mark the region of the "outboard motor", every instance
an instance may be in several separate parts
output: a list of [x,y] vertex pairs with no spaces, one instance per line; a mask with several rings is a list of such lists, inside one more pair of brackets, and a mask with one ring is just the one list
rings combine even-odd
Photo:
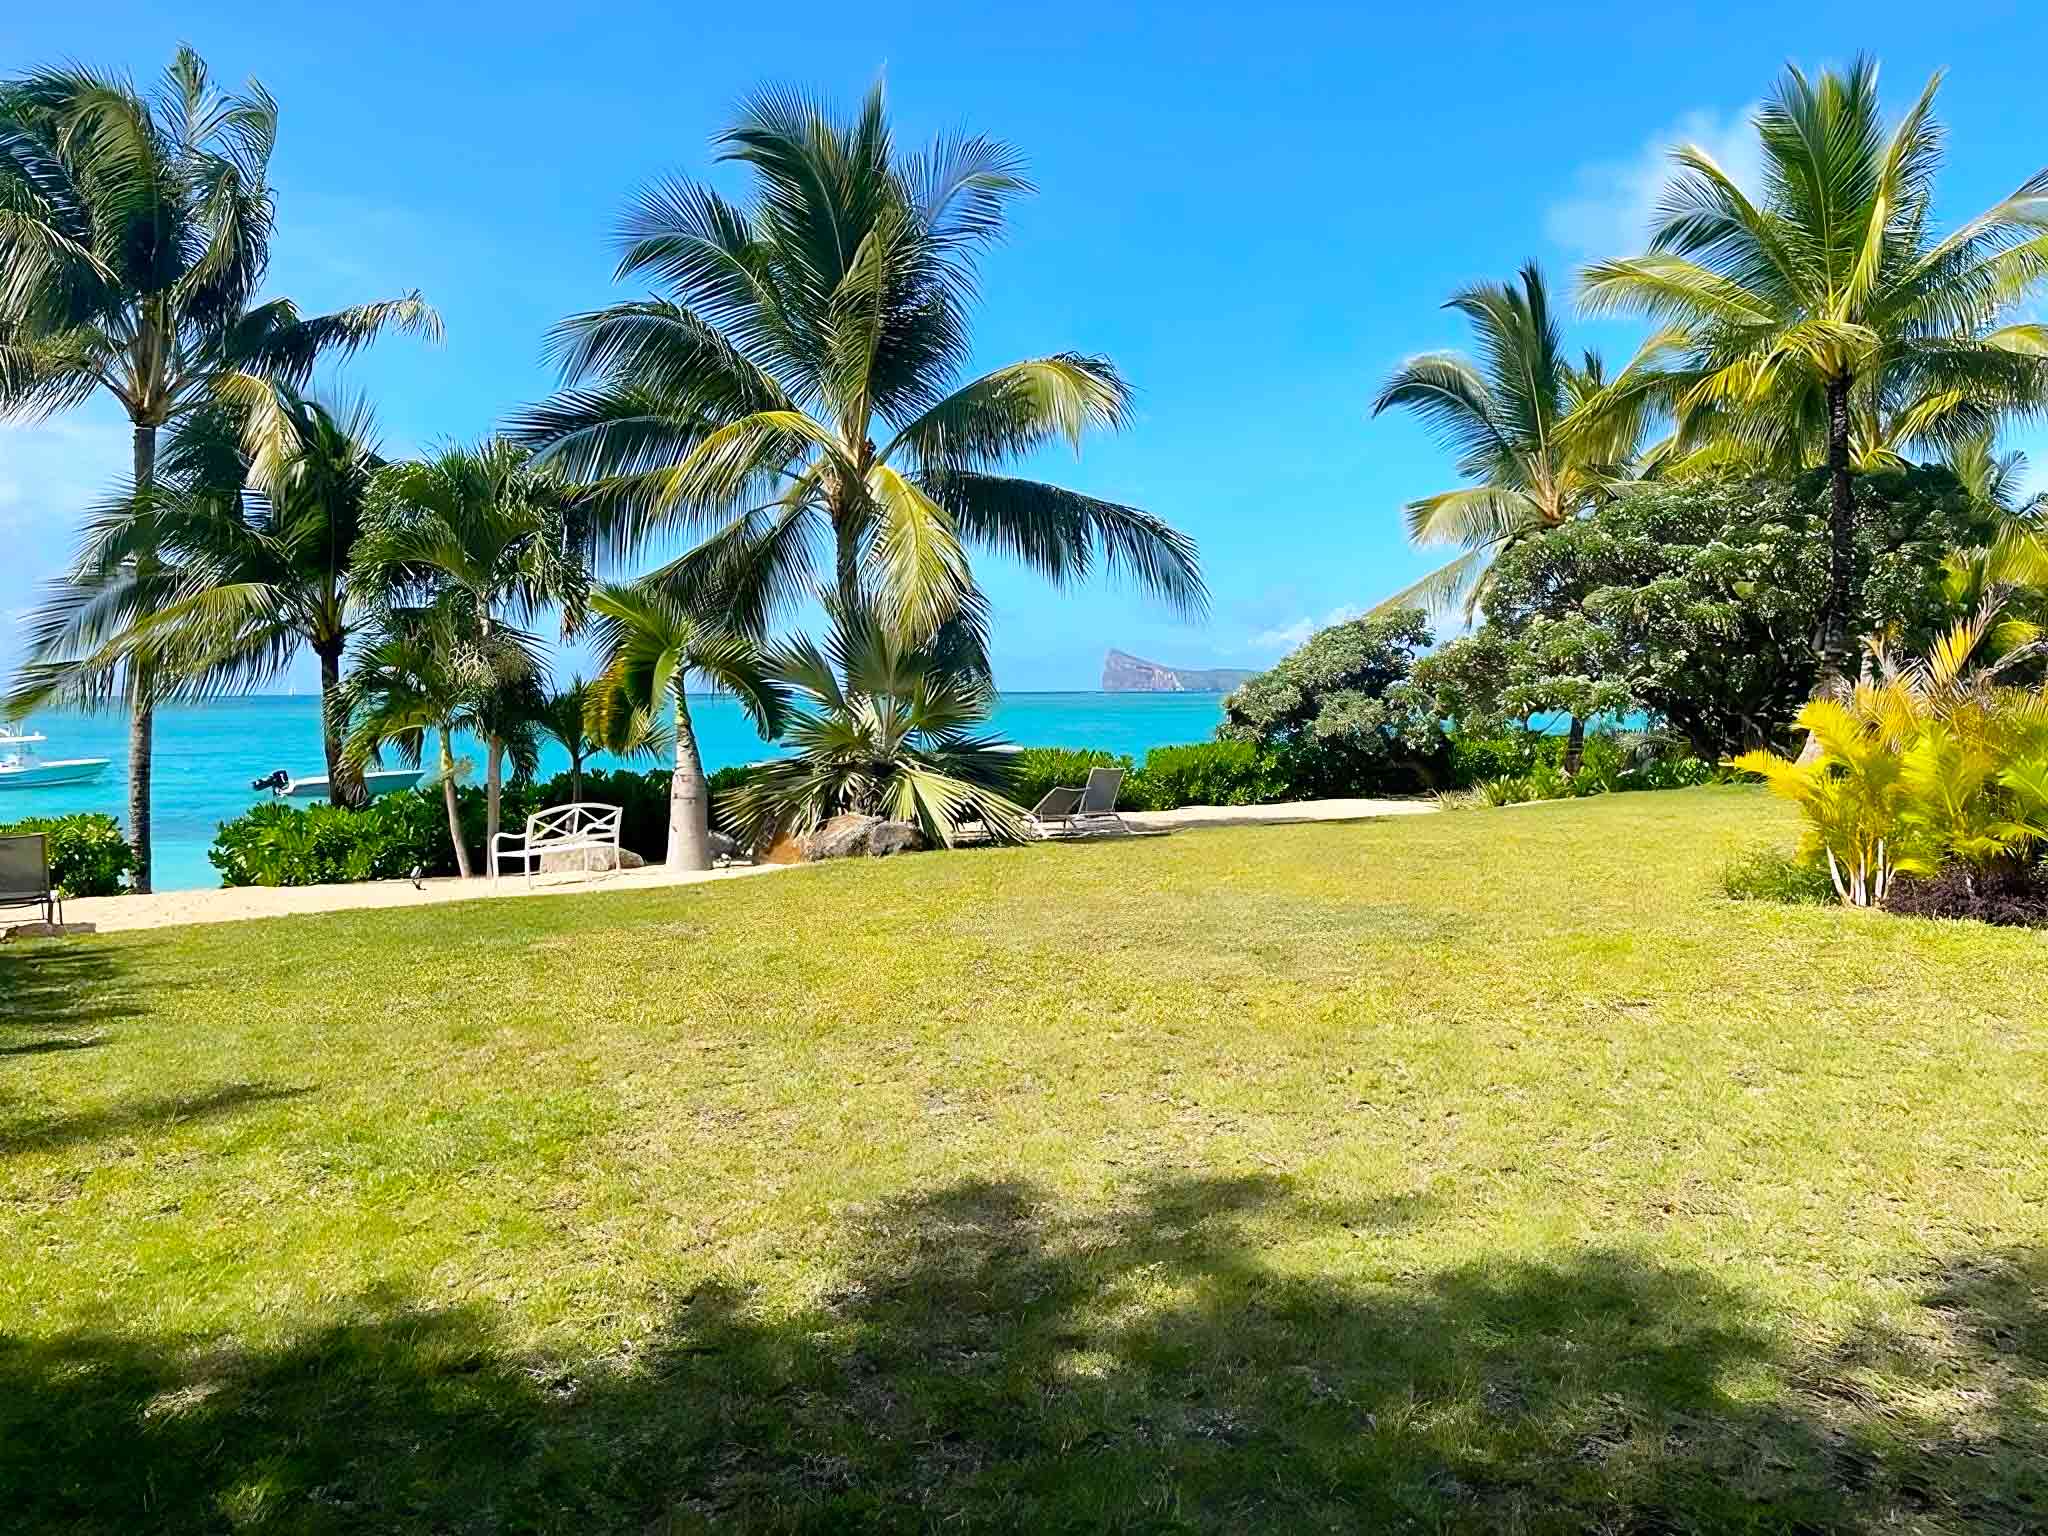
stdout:
[[291,781],[290,774],[286,770],[278,770],[269,775],[253,780],[250,788],[257,791],[268,790],[276,794],[284,793]]

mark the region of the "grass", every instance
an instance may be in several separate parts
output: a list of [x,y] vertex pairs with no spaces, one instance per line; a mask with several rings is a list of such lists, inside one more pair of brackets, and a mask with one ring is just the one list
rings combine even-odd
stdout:
[[699,888],[311,918],[0,950],[0,1503],[9,1531],[732,1531],[963,1528],[1174,1530],[2039,1530],[2048,1519],[2048,936],[1724,899],[1717,882],[1729,855],[1791,829],[1754,791],[1717,788],[1359,825],[1222,830],[1155,840],[907,858]]

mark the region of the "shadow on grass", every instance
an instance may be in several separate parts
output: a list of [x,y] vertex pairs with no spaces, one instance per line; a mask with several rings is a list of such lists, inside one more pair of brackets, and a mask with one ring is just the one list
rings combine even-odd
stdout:
[[352,1316],[271,1353],[159,1340],[113,1329],[0,1342],[0,1497],[21,1529],[559,1530],[1142,1529],[1770,1530],[2039,1529],[2048,1363],[2048,1260],[2039,1250],[1978,1254],[1932,1278],[1906,1329],[1858,1328],[1821,1358],[1788,1356],[1755,1321],[1754,1302],[1709,1276],[1598,1252],[1561,1267],[1505,1262],[1341,1287],[1261,1256],[1276,1236],[1366,1243],[1429,1214],[1409,1204],[1353,1209],[1299,1200],[1280,1180],[1185,1179],[1154,1184],[1116,1213],[1072,1216],[1025,1184],[965,1183],[870,1210],[848,1233],[841,1288],[794,1315],[769,1312],[736,1282],[680,1297],[662,1327],[624,1360],[561,1362],[509,1350],[482,1306],[434,1307],[397,1291],[357,1297]]
[[214,1118],[249,1106],[300,1096],[309,1089],[258,1083],[236,1083],[200,1094],[150,1096],[79,1113],[52,1115],[33,1106],[0,1104],[0,1155],[40,1151],[161,1131],[183,1123]]
[[87,1028],[139,1015],[143,1010],[135,999],[123,952],[100,945],[74,942],[0,944],[0,1055],[28,1055],[43,1051],[87,1048],[99,1042],[63,1035],[62,1031]]

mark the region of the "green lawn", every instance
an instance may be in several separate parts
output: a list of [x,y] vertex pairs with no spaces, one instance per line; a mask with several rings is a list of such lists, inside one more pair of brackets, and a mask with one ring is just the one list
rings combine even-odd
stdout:
[[1722,788],[1357,825],[1225,830],[1141,841],[915,857],[700,887],[315,918],[0,949],[0,1526],[8,1530],[619,1531],[890,1529],[2041,1530],[2048,1518],[2048,935],[1726,902],[1715,879],[1728,852],[1791,829],[1755,792]]

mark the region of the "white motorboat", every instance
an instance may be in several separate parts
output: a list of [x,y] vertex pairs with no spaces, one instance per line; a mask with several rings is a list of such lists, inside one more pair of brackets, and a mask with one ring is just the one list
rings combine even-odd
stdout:
[[[302,800],[326,800],[330,794],[330,778],[325,774],[294,777],[282,770],[254,782],[251,788],[271,790],[278,797]],[[365,786],[372,797],[418,786],[426,770],[417,769],[372,770],[363,775]]]
[[110,762],[107,758],[43,759],[34,749],[47,740],[42,734],[0,727],[0,790],[41,788],[92,782],[102,777]]

